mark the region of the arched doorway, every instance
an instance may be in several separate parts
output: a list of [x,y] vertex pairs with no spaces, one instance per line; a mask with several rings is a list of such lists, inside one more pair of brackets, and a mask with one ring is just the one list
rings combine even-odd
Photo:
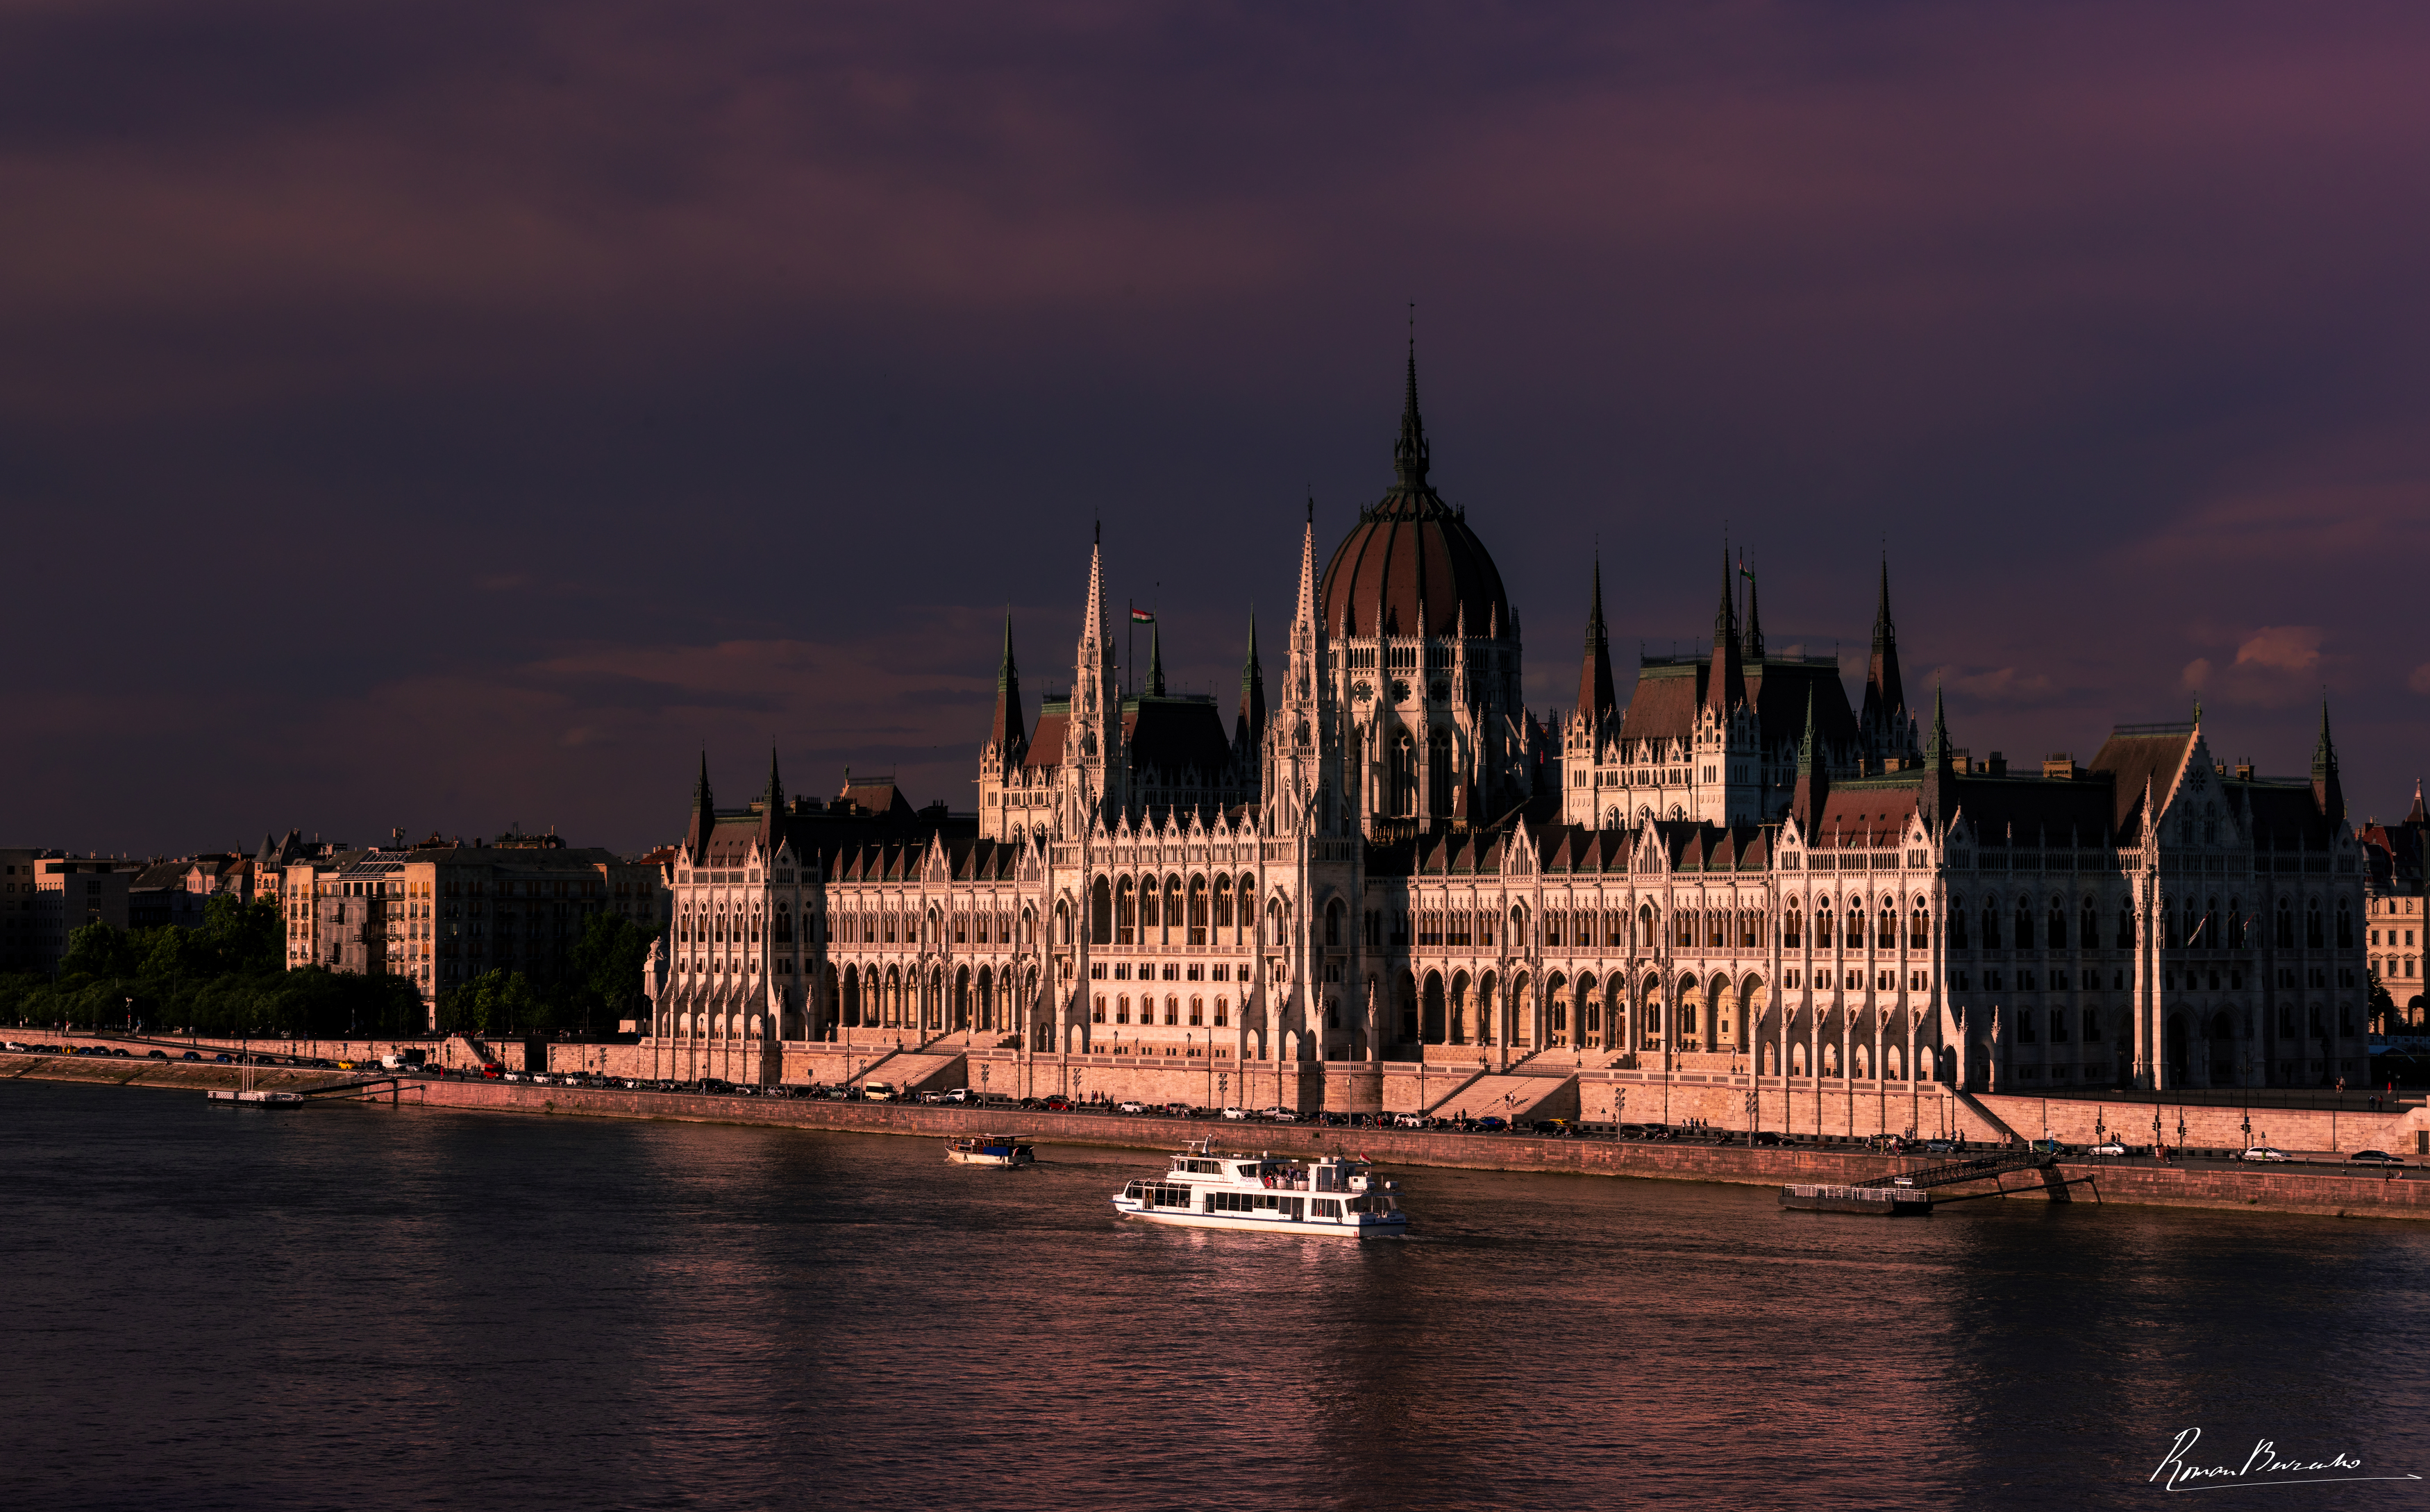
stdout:
[[1423,990],[1421,1029],[1421,1043],[1444,1043],[1445,1005],[1443,982],[1439,973],[1430,972],[1426,976]]

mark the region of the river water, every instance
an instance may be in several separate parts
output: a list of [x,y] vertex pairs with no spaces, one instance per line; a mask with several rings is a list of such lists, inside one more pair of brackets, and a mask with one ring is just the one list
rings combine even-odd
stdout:
[[[1780,1212],[1769,1189],[1575,1177],[1401,1170],[1415,1232],[1405,1240],[1352,1242],[1149,1228],[1113,1220],[1106,1198],[1156,1155],[1043,1145],[1040,1168],[1012,1172],[945,1166],[938,1140],[344,1106],[287,1112],[208,1106],[199,1094],[18,1082],[0,1087],[9,1197],[0,1241],[13,1301],[0,1315],[6,1501],[33,1507],[2065,1507],[2151,1504],[2150,1475],[2181,1428],[2205,1430],[2195,1460],[2242,1462],[2259,1437],[2292,1454],[2359,1456],[2369,1474],[2430,1473],[2424,1383],[2430,1232],[2413,1223],[1987,1201],[1908,1221]],[[2205,1502],[2293,1508],[2425,1504],[2425,1482],[2215,1489]]]

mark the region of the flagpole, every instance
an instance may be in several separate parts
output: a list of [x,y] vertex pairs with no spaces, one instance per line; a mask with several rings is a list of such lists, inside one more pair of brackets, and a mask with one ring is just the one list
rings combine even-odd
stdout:
[[1120,685],[1123,690],[1126,691],[1128,677],[1131,673],[1132,658],[1135,654],[1135,638],[1136,611],[1135,601],[1126,600],[1126,653],[1123,678]]

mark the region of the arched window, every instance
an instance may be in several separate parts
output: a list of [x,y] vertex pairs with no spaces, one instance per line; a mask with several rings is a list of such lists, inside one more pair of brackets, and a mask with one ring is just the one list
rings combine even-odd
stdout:
[[1159,891],[1156,879],[1148,877],[1140,879],[1139,893],[1139,923],[1140,932],[1138,938],[1140,943],[1151,943],[1151,934],[1160,925]]
[[1279,900],[1270,900],[1266,908],[1268,943],[1279,947],[1285,943],[1283,913]]
[[1896,949],[1898,915],[1897,899],[1885,896],[1877,915],[1877,945],[1885,951]]
[[1909,917],[1909,947],[1911,951],[1920,951],[1928,948],[1930,917],[1927,900],[1919,895],[1913,902]]
[[2341,899],[2338,903],[2337,919],[2337,946],[2340,949],[2351,949],[2354,944],[2354,930],[2347,900]]
[[1995,899],[1987,899],[1982,911],[1983,948],[1987,950],[1997,950],[2001,948],[2000,916]]
[[1965,950],[1971,948],[1969,943],[1968,916],[1963,896],[1954,895],[1949,900],[1949,945],[1954,950]]
[[2316,897],[2310,901],[2307,912],[2305,939],[2307,948],[2320,949],[2324,947],[2324,933],[2320,900]]
[[1229,877],[1219,874],[1213,881],[1213,927],[1219,931],[1232,928],[1234,924],[1233,901]]
[[1188,923],[1188,944],[1193,948],[1203,947],[1207,943],[1208,900],[1207,880],[1203,877],[1192,877],[1190,886]]
[[1395,737],[1390,750],[1390,812],[1396,817],[1414,817],[1416,810],[1416,779],[1414,748],[1408,736],[1404,732]]
[[2136,924],[2134,912],[2131,905],[2122,905],[2118,916],[2115,944],[2118,949],[2131,948],[2136,942]]
[[1135,945],[1137,937],[1136,904],[1133,879],[1124,876],[1118,883],[1115,893],[1114,913],[1114,943],[1123,946]]
[[1818,897],[1815,903],[1814,924],[1815,946],[1819,949],[1831,949],[1833,941],[1833,923],[1831,901],[1827,896]]
[[1204,999],[1193,995],[1190,1001],[1190,1008],[1189,1024],[1195,1026],[1204,1025]]
[[2065,949],[2067,938],[2067,919],[2062,900],[2053,898],[2047,919],[2047,945],[2054,951]]
[[1848,949],[1852,951],[1862,949],[1866,942],[1866,929],[1862,900],[1852,898],[1846,901],[1846,921],[1844,928],[1844,939]]
[[2294,932],[2290,904],[2289,900],[2282,898],[2279,902],[2277,920],[2277,944],[2279,948],[2293,949],[2295,942]]
[[1090,943],[1099,945],[1109,944],[1111,940],[1111,907],[1109,884],[1106,878],[1100,877],[1093,882],[1090,891]]
[[1183,881],[1176,873],[1166,878],[1164,893],[1164,918],[1165,940],[1169,943],[1172,931],[1186,928],[1183,913]]
[[[1057,905],[1057,934],[1061,944],[1067,946],[1073,944],[1073,931],[1069,899],[1058,899]],[[1000,936],[1007,933],[999,921],[998,931]],[[981,915],[982,927],[987,916]]]
[[1342,906],[1339,899],[1327,904],[1325,914],[1325,944],[1329,947],[1336,947],[1340,944]]
[[1165,1009],[1164,1023],[1169,1026],[1177,1025],[1179,1008],[1177,996],[1168,996],[1165,1001]]
[[[1118,996],[1116,1003],[1116,1017],[1114,1022],[1118,1024],[1127,1024],[1130,1021],[1130,1008],[1129,1000],[1126,994]],[[1098,1001],[1102,1003],[1102,997]]]
[[1448,730],[1438,727],[1431,735],[1428,764],[1429,794],[1428,817],[1440,823],[1453,813],[1453,764],[1452,746]]
[[1782,941],[1784,947],[1791,950],[1803,948],[1803,917],[1799,901],[1791,897],[1788,903],[1783,918]]
[[2021,951],[2033,949],[2033,917],[2027,902],[2021,898],[2018,902],[2015,911],[2015,948]]

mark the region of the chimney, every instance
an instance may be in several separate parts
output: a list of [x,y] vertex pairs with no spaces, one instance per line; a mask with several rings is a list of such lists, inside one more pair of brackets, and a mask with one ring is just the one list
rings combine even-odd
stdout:
[[1993,777],[2004,777],[2006,773],[2006,766],[2003,753],[1994,750],[1989,756],[1987,766],[1988,774]]

